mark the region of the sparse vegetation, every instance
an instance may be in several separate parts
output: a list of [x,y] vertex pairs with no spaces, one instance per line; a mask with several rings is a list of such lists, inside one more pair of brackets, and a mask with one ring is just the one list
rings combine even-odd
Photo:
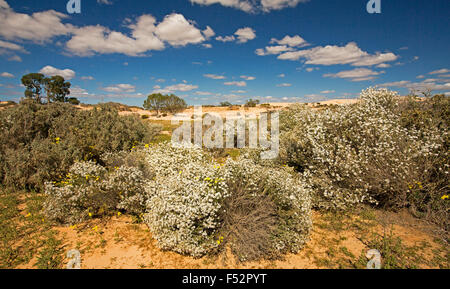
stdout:
[[[2,183],[0,198],[0,268],[14,268],[28,263],[37,268],[63,268],[65,246],[63,240],[52,228],[60,223],[80,232],[87,231],[96,241],[76,245],[84,252],[108,249],[109,243],[123,243],[127,236],[116,230],[109,240],[102,222],[125,215],[131,218],[134,233],[154,237],[159,248],[202,259],[205,264],[214,263],[214,258],[226,258],[228,249],[239,262],[283,259],[287,253],[303,252],[315,266],[329,268],[364,268],[367,263],[366,248],[381,251],[383,268],[420,268],[425,266],[449,268],[444,249],[423,244],[408,245],[391,230],[380,233],[378,217],[373,208],[396,210],[406,208],[415,215],[436,222],[446,233],[448,229],[448,146],[449,104],[448,97],[438,96],[422,101],[412,98],[403,101],[390,91],[369,89],[363,92],[359,103],[347,106],[326,106],[313,110],[305,106],[295,106],[281,115],[281,145],[280,158],[274,161],[260,161],[256,150],[240,149],[206,150],[196,147],[173,147],[169,142],[174,126],[167,122],[148,120],[148,116],[120,116],[118,110],[132,110],[113,103],[95,106],[90,110],[79,110],[70,104],[26,100],[0,111],[0,176]],[[159,95],[147,102],[146,108],[165,113],[172,113],[187,106],[174,96]],[[346,244],[349,231],[365,246],[363,252],[356,252]],[[319,255],[307,245],[312,233],[323,250]],[[311,215],[312,206],[321,213],[321,221],[314,224]],[[419,250],[434,250],[431,258],[424,258]],[[248,100],[246,107],[258,106],[258,101]],[[33,89],[34,99],[43,95]],[[146,267],[146,263],[139,262],[139,267]]]

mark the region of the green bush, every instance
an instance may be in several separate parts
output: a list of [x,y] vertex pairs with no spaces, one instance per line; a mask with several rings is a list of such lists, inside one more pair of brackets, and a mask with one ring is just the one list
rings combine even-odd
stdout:
[[100,108],[86,111],[79,111],[70,104],[54,103],[44,105],[31,101],[24,101],[20,105],[0,111],[0,179],[4,185],[22,188],[29,188],[42,189],[46,181],[58,179],[65,175],[72,164],[79,160],[99,160],[102,153],[129,150],[138,143],[149,142],[158,132],[159,128],[150,124],[144,124],[137,117],[131,116],[123,117],[115,110],[106,106],[100,106]]

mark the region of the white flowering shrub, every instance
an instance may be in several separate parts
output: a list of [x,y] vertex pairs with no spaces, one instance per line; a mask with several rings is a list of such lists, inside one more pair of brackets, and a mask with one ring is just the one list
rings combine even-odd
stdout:
[[230,194],[231,203],[227,201],[223,215],[225,221],[223,233],[226,239],[230,238],[231,247],[236,256],[242,261],[264,258],[277,257],[281,254],[289,252],[296,253],[301,249],[308,239],[311,226],[311,191],[291,168],[277,168],[261,165],[245,156],[236,160],[228,159],[224,167]]
[[314,111],[300,107],[294,108],[282,117],[282,126],[280,155],[281,160],[294,167],[309,181],[315,192],[314,205],[320,208],[344,209],[363,202],[378,203],[388,206],[402,207],[407,205],[409,187],[416,182],[420,182],[424,171],[424,161],[436,156],[436,151],[442,148],[443,138],[442,134],[431,128],[424,130],[408,129],[402,126],[397,107],[397,93],[384,89],[370,88],[361,92],[361,100],[358,104],[318,111]]
[[147,213],[144,218],[161,248],[197,257],[201,256],[218,246],[214,239],[219,223],[219,214],[224,200],[228,195],[228,191],[224,181],[226,177],[220,167],[205,155],[200,148],[192,147],[172,147],[170,143],[149,147],[147,159],[149,165],[156,177],[147,184],[146,189],[149,199],[147,203]]
[[[228,230],[224,221],[230,219],[228,201],[237,195],[243,194],[259,196],[267,196],[267,200],[273,204],[274,209],[270,219],[274,220],[273,224],[261,227],[265,235],[271,236],[267,240],[268,251],[286,252],[299,250],[307,239],[311,223],[310,214],[311,198],[308,190],[293,176],[294,172],[265,167],[245,158],[235,161],[228,159],[225,164],[218,164],[199,148],[192,146],[172,147],[166,143],[148,148],[147,160],[150,168],[156,176],[146,184],[146,191],[148,195],[147,212],[144,218],[161,248],[197,257],[213,252],[222,244],[224,236]],[[248,219],[247,227],[260,220],[257,214],[254,219]],[[244,260],[251,258],[243,252],[239,257]],[[251,200],[250,207],[258,206]],[[251,215],[251,211],[245,213]]]
[[70,168],[70,172],[65,178],[58,182],[46,183],[45,190],[47,197],[44,207],[45,212],[49,218],[55,221],[66,224],[75,224],[84,221],[90,217],[99,216],[110,214],[115,210],[122,210],[132,214],[138,214],[143,213],[145,209],[146,197],[144,187],[145,182],[142,172],[137,168],[124,166],[114,168],[110,170],[93,162],[77,162]]

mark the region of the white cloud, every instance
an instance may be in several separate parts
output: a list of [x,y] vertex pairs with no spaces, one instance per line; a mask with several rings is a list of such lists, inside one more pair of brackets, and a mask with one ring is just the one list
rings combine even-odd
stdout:
[[256,36],[255,32],[252,28],[246,27],[244,28],[239,29],[234,33],[237,37],[238,41],[238,43],[245,43],[256,38]]
[[374,75],[375,76],[376,76],[381,74],[385,72],[379,72],[364,68],[359,68],[351,70],[343,71],[333,74],[325,74],[322,76],[326,77],[339,78],[350,79],[353,81],[362,81],[375,79]]
[[1,48],[14,51],[22,52],[26,52],[26,50],[21,46],[14,43],[4,41],[0,40],[0,48]]
[[260,49],[262,48],[256,50],[255,53],[260,56],[272,55],[276,55],[282,53],[290,51],[293,51],[294,49],[285,45],[279,45],[277,46],[267,46],[263,49]]
[[225,82],[224,85],[231,86],[246,87],[247,85],[248,84],[244,81],[234,81],[230,82]]
[[322,94],[328,94],[335,93],[335,90],[325,90],[320,92]]
[[62,70],[48,65],[48,66],[43,67],[39,72],[45,75],[50,76],[54,76],[58,75],[64,77],[65,80],[69,80],[75,77],[76,74],[75,71],[74,71],[70,69],[64,69]]
[[206,39],[210,39],[211,37],[215,36],[215,32],[214,31],[211,27],[207,26],[205,30],[202,31],[203,34]]
[[434,82],[425,82],[427,81],[419,82],[413,82],[405,80],[401,81],[393,82],[381,84],[380,86],[387,87],[397,87],[406,88],[412,91],[424,91],[428,90],[443,91],[450,90],[450,83],[438,84]]
[[276,43],[280,45],[286,45],[291,47],[304,46],[308,44],[303,38],[298,35],[296,35],[292,37],[288,35],[283,38],[284,39],[279,40],[272,38],[270,42],[272,45],[272,43]]
[[208,43],[206,44],[202,44],[203,47],[208,49],[212,48],[212,45]]
[[257,77],[243,75],[239,77],[248,81],[255,80],[256,78]]
[[383,63],[376,66],[378,68],[388,68],[392,66],[389,64]]
[[74,26],[67,24],[63,24],[62,20],[69,17],[65,14],[51,10],[34,13],[30,15],[22,13],[17,13],[10,7],[6,1],[0,0],[0,35],[9,40],[18,39],[28,40],[41,43],[47,41],[56,36],[65,35],[71,32]]
[[344,46],[340,46],[328,45],[324,47],[320,46],[305,50],[302,50],[284,53],[278,56],[278,59],[296,61],[302,58],[306,59],[306,64],[325,65],[350,64],[353,66],[370,66],[392,61],[396,60],[398,56],[392,53],[382,53],[370,54],[361,50],[353,41]]
[[235,90],[230,92],[237,94],[242,94],[248,92],[244,90]]
[[441,70],[436,70],[428,73],[431,75],[436,74],[444,74],[450,72],[450,70],[448,69],[439,69]]
[[215,40],[222,42],[230,42],[235,40],[235,37],[233,36],[229,36],[221,37],[223,36],[219,36],[215,38],[217,39]]
[[[105,54],[119,53],[131,56],[143,56],[147,52],[153,50],[161,50],[165,49],[164,41],[173,46],[185,46],[189,44],[197,44],[205,41],[205,38],[200,30],[196,27],[194,22],[186,20],[185,16],[174,13],[166,16],[162,22],[158,24],[155,18],[151,15],[143,15],[137,18],[136,22],[127,26],[131,31],[131,37],[117,31],[112,31],[105,27],[99,25],[93,26],[87,26],[73,30],[73,36],[66,44],[68,51],[80,56],[89,56],[96,53]],[[207,25],[207,29],[203,31],[209,36],[214,31]]]
[[261,0],[261,4],[264,11],[277,10],[283,9],[289,7],[293,7],[297,6],[298,3],[303,2],[303,3],[309,1],[307,0]]
[[0,74],[1,77],[8,78],[14,78],[14,75],[10,73],[6,72],[4,72]]
[[272,10],[278,10],[289,7],[295,7],[298,3],[302,2],[306,2],[309,0],[188,0],[192,3],[203,5],[208,5],[219,4],[224,6],[233,8],[238,9],[244,11],[248,13],[252,13],[260,11],[268,12]]
[[226,79],[226,77],[222,75],[208,74],[204,74],[203,76],[207,78],[218,80],[221,79]]
[[284,78],[286,75],[282,73],[283,74],[279,74],[278,77],[280,78]]
[[74,86],[69,89],[70,91],[70,96],[73,97],[80,98],[84,97],[88,97],[90,96],[86,89],[84,89],[78,86]]
[[198,87],[199,86],[195,85],[188,84],[182,83],[174,85],[164,87],[164,88],[157,89],[151,93],[161,93],[166,94],[173,93],[178,91],[185,92],[194,90],[198,88]]
[[101,89],[103,90],[112,93],[131,93],[135,92],[135,86],[130,84],[119,84],[111,86],[110,86],[103,88]]
[[82,76],[81,79],[84,80],[94,80],[94,77],[90,76]]
[[282,84],[278,84],[277,87],[290,87],[293,85],[289,83],[280,83]]
[[[180,14],[172,13],[174,14],[169,15],[164,18],[163,22],[159,24],[156,28],[155,33],[159,38],[169,43],[174,46],[184,46],[190,44],[195,44],[203,42],[205,39],[199,29],[195,27],[193,22],[186,20],[184,16]],[[208,34],[211,34],[212,29],[209,29]]]

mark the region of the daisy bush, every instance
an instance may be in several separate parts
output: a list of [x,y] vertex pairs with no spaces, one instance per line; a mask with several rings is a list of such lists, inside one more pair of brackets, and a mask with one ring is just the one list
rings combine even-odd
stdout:
[[299,251],[307,241],[311,225],[311,195],[310,190],[294,171],[289,167],[279,168],[262,165],[245,155],[237,160],[229,159],[225,163],[224,168],[228,177],[227,182],[230,192],[230,197],[226,200],[223,215],[223,225],[221,233],[231,246],[232,250],[241,261],[254,260],[265,258],[277,257],[284,253],[290,252],[294,253]]
[[[444,143],[448,135],[448,129],[439,129],[435,126],[424,126],[419,129],[413,126],[406,127],[399,108],[399,99],[396,93],[386,89],[369,88],[361,93],[359,103],[352,105],[313,111],[300,106],[295,107],[281,116],[281,137],[280,160],[296,168],[308,181],[314,190],[314,205],[319,208],[334,209],[345,209],[360,203],[372,203],[390,207],[404,207],[410,205],[411,188],[419,183],[434,182],[425,175],[438,164],[435,160],[442,157],[440,152],[445,149]],[[448,172],[448,160],[446,165],[440,164],[440,170]]]
[[[146,191],[148,195],[147,210],[145,220],[161,248],[198,257],[214,251],[222,244],[220,237],[228,232],[230,223],[224,224],[225,220],[230,220],[229,214],[234,208],[230,207],[228,201],[237,195],[243,194],[257,196],[263,196],[274,205],[274,219],[272,226],[263,224],[262,229],[268,236],[268,245],[271,251],[296,251],[303,245],[309,233],[310,223],[310,196],[307,190],[289,173],[285,171],[266,168],[248,159],[242,158],[236,161],[229,159],[223,164],[217,163],[206,153],[196,146],[184,146],[174,147],[168,144],[163,144],[148,148],[147,161],[155,176],[146,186]],[[254,219],[248,219],[248,227],[252,227],[252,222],[258,222],[260,216],[256,215]],[[247,210],[245,214],[252,214],[250,206]],[[243,259],[249,259],[242,253]]]
[[142,171],[135,167],[129,167],[125,166],[108,169],[92,161],[78,162],[71,167],[66,177],[57,182],[47,182],[45,188],[45,192],[47,196],[44,206],[44,210],[49,218],[60,223],[67,224],[76,224],[90,218],[112,214],[116,211],[124,211],[128,213],[137,215],[142,213],[145,209],[146,195],[144,191],[145,182]]

